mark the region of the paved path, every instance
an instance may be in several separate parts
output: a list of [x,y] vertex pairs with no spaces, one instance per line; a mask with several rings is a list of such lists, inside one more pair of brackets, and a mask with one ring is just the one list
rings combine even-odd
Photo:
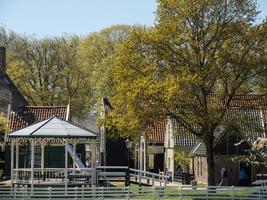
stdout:
[[[182,184],[180,182],[174,181],[170,183],[167,183],[167,186],[181,186]],[[142,184],[147,185],[151,185],[152,187],[152,180],[149,181],[149,183],[147,182],[148,180],[144,178],[142,178],[141,181]],[[164,186],[164,182],[163,180],[160,184],[160,181],[156,181],[156,179],[154,182],[154,186]],[[137,182],[134,177],[131,177],[131,182],[137,183],[138,185],[139,181],[137,178]]]

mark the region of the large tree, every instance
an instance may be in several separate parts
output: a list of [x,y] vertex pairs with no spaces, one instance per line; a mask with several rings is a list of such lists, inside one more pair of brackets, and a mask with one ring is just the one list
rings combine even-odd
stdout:
[[251,0],[198,0],[158,0],[157,19],[155,26],[151,28],[141,27],[135,28],[129,37],[119,48],[119,53],[114,62],[112,73],[115,85],[115,92],[112,97],[113,111],[108,117],[107,124],[116,125],[117,129],[127,134],[138,135],[142,134],[151,122],[161,117],[172,117],[189,133],[194,134],[205,143],[207,151],[208,173],[208,185],[214,185],[214,147],[215,131],[221,124],[234,96],[242,91],[242,87],[255,78],[257,74],[266,70],[266,51],[265,47],[267,30],[265,22],[255,23],[255,19],[258,13],[255,1]]
[[113,65],[112,63],[117,53],[117,46],[127,38],[132,29],[132,26],[122,25],[116,25],[104,29],[99,32],[92,33],[83,39],[79,46],[78,50],[78,54],[81,61],[81,65],[85,68],[89,74],[87,78],[88,83],[93,86],[92,87],[93,94],[91,98],[95,103],[99,102],[101,98],[109,96],[113,93],[113,89],[114,85],[112,76],[110,72]]
[[56,105],[66,105],[70,103],[72,110],[72,114],[79,117],[88,110],[91,87],[86,81],[87,71],[80,64],[77,54],[77,48],[80,42],[79,38],[75,36],[65,36],[57,38],[50,38],[38,39],[27,36],[23,36],[15,35],[8,44],[8,67],[7,72],[18,87],[22,92],[31,105],[47,105],[51,106]]

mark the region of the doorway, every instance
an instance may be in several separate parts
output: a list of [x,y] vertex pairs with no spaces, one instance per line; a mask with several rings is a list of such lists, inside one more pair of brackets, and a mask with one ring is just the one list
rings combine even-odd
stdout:
[[154,173],[159,173],[159,171],[163,171],[164,169],[164,154],[155,154],[154,165]]
[[251,165],[248,163],[244,162],[240,162],[240,166],[239,171],[243,168],[246,174],[247,178],[246,186],[252,185],[251,184]]

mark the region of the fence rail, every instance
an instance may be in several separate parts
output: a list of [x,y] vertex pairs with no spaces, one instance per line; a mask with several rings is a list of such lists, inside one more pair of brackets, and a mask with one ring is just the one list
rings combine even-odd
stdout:
[[147,187],[143,186],[139,187],[135,186],[127,187],[86,187],[82,186],[80,187],[68,187],[67,189],[63,187],[36,187],[31,190],[31,188],[23,187],[18,187],[13,189],[5,187],[0,187],[0,199],[63,199],[67,200],[74,199],[184,199],[188,200],[203,199],[207,199],[240,200],[267,200],[267,186],[255,187],[198,187],[194,189],[190,186],[173,187],[169,186],[165,187]]
[[159,185],[164,184],[165,187],[169,181],[168,180],[169,177],[167,176],[158,174],[145,171],[135,169],[131,168],[130,169],[130,176],[135,178],[136,182],[140,183],[141,185],[143,179],[146,183],[154,186],[154,182],[156,181],[160,183],[161,184]]
[[[67,176],[68,180],[73,181],[85,181],[91,179],[92,173],[92,169],[90,168],[81,168],[83,169],[71,168],[66,169],[64,168],[43,168],[45,169],[38,168],[34,168],[33,171],[33,181],[36,183],[46,182],[50,182],[51,181],[55,183],[56,182],[62,183],[66,176],[66,170],[67,172]],[[14,177],[14,183],[20,184],[19,183],[29,184],[30,183],[32,170],[27,168],[20,168],[18,169],[13,169]]]
[[[91,168],[66,168],[68,169],[62,168],[34,168],[33,170],[29,168],[21,168],[17,169],[13,169],[13,183],[18,184],[31,184],[31,177],[34,184],[45,183],[49,182],[56,184],[60,183],[63,181],[67,180],[68,184],[77,183],[83,183],[87,186],[90,182],[92,177],[92,173],[93,169]],[[168,182],[168,176],[158,174],[140,170],[129,168],[126,166],[97,166],[96,169],[97,180],[102,181],[111,181],[127,179],[129,178],[132,181],[134,181],[140,184],[155,185],[155,182],[159,183],[160,186],[166,185]]]

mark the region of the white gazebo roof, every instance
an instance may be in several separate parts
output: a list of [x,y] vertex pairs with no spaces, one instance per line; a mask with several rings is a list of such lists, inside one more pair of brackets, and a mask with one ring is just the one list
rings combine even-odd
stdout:
[[55,116],[40,122],[38,122],[34,124],[19,130],[13,132],[8,135],[10,137],[28,137],[26,138],[33,137],[54,137],[59,138],[57,137],[64,138],[81,138],[79,137],[85,138],[83,137],[90,138],[96,138],[97,134],[95,132],[88,130],[86,130],[76,125],[64,120],[57,118]]

